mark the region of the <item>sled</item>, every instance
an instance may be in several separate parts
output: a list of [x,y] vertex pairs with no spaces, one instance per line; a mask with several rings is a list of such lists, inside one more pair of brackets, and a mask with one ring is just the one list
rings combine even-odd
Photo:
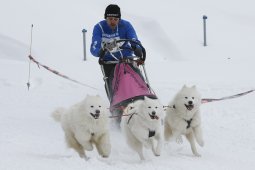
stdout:
[[[104,78],[106,91],[110,102],[110,112],[114,115],[121,116],[123,110],[129,103],[139,99],[144,99],[145,95],[150,98],[157,99],[156,95],[150,86],[145,67],[146,52],[143,46],[138,42],[133,40],[127,39],[121,39],[115,41],[115,49],[121,53],[122,50],[126,50],[135,51],[131,46],[136,46],[140,47],[142,51],[142,57],[134,56],[122,57],[121,59],[114,61],[105,61],[104,58],[105,53],[108,52],[113,56],[113,52],[111,51],[102,52],[99,56],[99,63],[101,64],[101,68]],[[106,77],[103,67],[103,64],[116,64],[114,71],[112,71],[109,77]]]

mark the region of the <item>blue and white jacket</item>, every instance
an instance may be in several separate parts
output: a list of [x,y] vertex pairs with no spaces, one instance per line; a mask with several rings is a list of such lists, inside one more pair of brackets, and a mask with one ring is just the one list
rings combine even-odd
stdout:
[[[106,20],[100,21],[99,23],[94,26],[90,51],[94,57],[99,57],[99,52],[101,48],[101,43],[104,42],[108,42],[114,39],[118,40],[119,39],[130,39],[135,40],[139,42],[135,31],[132,25],[128,21],[121,19],[120,20],[117,26],[113,31],[109,25],[108,25]],[[128,57],[132,56],[133,52],[130,50],[122,50],[112,53],[115,56],[113,57],[108,51],[105,55],[104,60],[107,61],[113,61],[122,57]],[[130,46],[127,42],[124,46]]]

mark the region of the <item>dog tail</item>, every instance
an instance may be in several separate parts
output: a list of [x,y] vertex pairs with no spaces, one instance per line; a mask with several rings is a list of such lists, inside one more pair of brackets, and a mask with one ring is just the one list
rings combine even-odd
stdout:
[[55,121],[60,122],[62,114],[64,113],[65,109],[66,108],[61,108],[63,107],[59,108],[57,108],[54,112],[53,111],[51,115]]

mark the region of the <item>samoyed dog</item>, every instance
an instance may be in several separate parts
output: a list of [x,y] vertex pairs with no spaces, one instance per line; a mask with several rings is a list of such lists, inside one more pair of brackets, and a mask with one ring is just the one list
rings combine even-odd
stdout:
[[61,123],[62,128],[65,134],[65,138],[68,146],[78,152],[81,158],[89,159],[85,153],[85,149],[87,151],[93,151],[93,145],[95,145],[98,152],[102,157],[109,157],[111,149],[109,130],[108,119],[109,113],[107,112],[107,108],[105,102],[98,96],[93,96],[87,95],[84,100],[70,107],[69,109],[59,108],[52,113],[53,118]]
[[144,160],[143,147],[147,148],[152,149],[155,156],[160,156],[163,143],[163,128],[164,128],[163,124],[164,112],[162,104],[160,103],[158,99],[151,99],[145,96],[144,100],[138,100],[134,102],[129,104],[124,111],[121,122],[121,129],[125,135],[127,140],[128,145],[139,154],[141,160]]
[[196,86],[188,87],[184,85],[181,90],[177,93],[175,97],[166,110],[166,114],[164,126],[165,126],[164,131],[164,135],[166,140],[175,140],[175,138],[178,142],[182,143],[182,135],[185,135],[191,146],[192,153],[196,156],[200,156],[200,155],[197,151],[195,143],[195,139],[200,146],[203,146],[204,144],[202,133],[201,122],[200,112],[201,98],[196,88]]

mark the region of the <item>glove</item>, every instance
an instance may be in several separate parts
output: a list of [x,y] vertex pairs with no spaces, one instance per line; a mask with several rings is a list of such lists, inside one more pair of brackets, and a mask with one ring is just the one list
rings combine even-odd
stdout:
[[140,59],[136,61],[137,65],[140,66],[138,65],[143,65],[144,63],[144,61]]
[[114,40],[107,42],[102,42],[102,49],[109,51],[111,51],[117,46],[115,38]]
[[99,60],[98,61],[100,65],[104,64],[104,60],[103,59],[106,52],[105,50],[101,48],[99,52],[99,56],[98,54]]
[[101,58],[99,58],[98,62],[101,66],[102,65],[104,64],[104,60]]
[[140,58],[142,57],[142,49],[137,45],[135,45],[131,44],[131,48],[133,49],[135,55]]
[[141,58],[142,56],[142,49],[140,47],[136,47],[134,51],[134,54],[139,57]]

